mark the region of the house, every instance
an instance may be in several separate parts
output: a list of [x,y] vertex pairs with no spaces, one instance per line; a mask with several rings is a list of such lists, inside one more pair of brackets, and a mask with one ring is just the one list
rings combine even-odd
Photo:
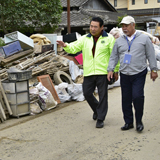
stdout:
[[140,29],[144,30],[154,35],[159,37],[160,36],[158,33],[160,32],[156,29],[159,29],[160,17],[160,0],[108,0],[115,8],[119,13],[130,15],[134,17],[139,28]]
[[[111,3],[106,0],[70,0],[70,20],[71,32],[77,32],[83,35],[84,34],[89,32],[89,27],[91,18],[95,16],[97,16],[101,17],[104,21],[104,26],[106,31],[109,32],[112,28],[116,26],[118,16],[120,16],[123,14],[118,13],[116,9],[111,5]],[[61,0],[62,5],[63,9],[61,20],[61,22],[57,31],[57,33],[63,34],[63,35],[67,33],[67,0]]]

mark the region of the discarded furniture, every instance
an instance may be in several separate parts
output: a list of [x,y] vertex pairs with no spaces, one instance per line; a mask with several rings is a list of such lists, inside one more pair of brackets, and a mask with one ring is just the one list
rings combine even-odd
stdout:
[[20,44],[22,48],[22,49],[26,50],[29,49],[33,49],[34,48],[34,44],[32,39],[21,33],[17,31],[10,33],[4,35],[4,40],[6,44],[14,41],[19,40]]
[[11,115],[19,118],[19,116],[30,114],[30,106],[29,89],[29,82],[28,80],[22,81],[11,81],[5,80],[7,81],[3,81],[2,84],[3,87],[7,98],[11,108],[13,114]]

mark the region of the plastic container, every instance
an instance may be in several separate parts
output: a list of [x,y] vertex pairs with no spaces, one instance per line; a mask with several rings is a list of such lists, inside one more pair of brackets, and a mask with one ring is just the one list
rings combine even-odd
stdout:
[[29,102],[28,96],[28,92],[22,92],[22,93],[8,94],[6,93],[7,98],[9,102],[9,104],[20,104],[24,103]]
[[20,82],[15,81],[11,81],[5,80],[7,81],[2,81],[2,85],[6,95],[11,108],[13,114],[12,116],[18,117],[23,115],[30,114],[30,105],[29,88],[29,80],[24,81]]
[[2,84],[3,88],[6,93],[16,93],[17,92],[28,91],[28,87],[27,83],[29,82],[25,81],[17,82],[3,81]]
[[7,72],[8,74],[8,79],[11,81],[22,81],[27,80],[32,78],[32,70],[28,70],[30,71],[15,72]]
[[18,117],[21,116],[25,115],[30,114],[30,103],[24,103],[26,104],[15,105],[17,104],[10,105],[11,109],[13,113],[13,115],[12,116],[20,118]]

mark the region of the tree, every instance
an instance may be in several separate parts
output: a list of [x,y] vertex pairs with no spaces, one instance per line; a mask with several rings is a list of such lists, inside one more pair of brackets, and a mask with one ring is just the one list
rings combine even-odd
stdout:
[[1,17],[0,25],[3,30],[5,34],[9,32],[18,31],[16,30],[23,32],[32,32],[36,29],[39,29],[48,33],[51,32],[53,33],[57,26],[60,21],[61,13],[62,13],[62,9],[60,0],[11,0],[0,0],[0,19]]
[[120,16],[122,17],[118,16],[117,25],[119,27],[121,27],[120,23],[124,17],[128,16],[126,14],[122,16]]
[[[124,15],[120,17],[119,15],[117,22],[117,27],[121,28],[120,22],[121,22],[123,18],[127,16],[127,14]],[[137,29],[141,28],[137,26],[137,24],[135,24],[135,28]]]

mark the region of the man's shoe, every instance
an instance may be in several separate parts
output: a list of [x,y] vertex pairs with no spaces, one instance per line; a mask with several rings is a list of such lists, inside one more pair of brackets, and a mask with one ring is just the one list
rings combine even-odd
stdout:
[[97,120],[97,116],[98,117],[97,113],[93,113],[93,120]]
[[136,124],[136,128],[137,132],[141,132],[144,128],[143,123],[141,122]]
[[134,128],[133,124],[125,124],[122,128],[121,126],[121,130],[125,131],[126,130],[130,130],[128,129]]
[[105,123],[101,120],[97,120],[96,127],[97,128],[103,128],[104,124]]

